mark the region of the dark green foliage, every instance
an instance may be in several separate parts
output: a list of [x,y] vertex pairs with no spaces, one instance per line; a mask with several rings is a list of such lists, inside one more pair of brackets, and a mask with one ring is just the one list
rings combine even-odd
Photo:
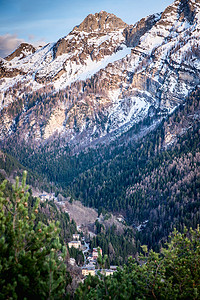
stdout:
[[24,168],[20,165],[18,161],[9,155],[2,152],[0,152],[0,168],[4,170],[6,173],[10,175],[11,173],[15,171],[16,172],[20,172],[20,169]]
[[100,251],[100,247],[97,247],[98,254],[97,261],[97,265],[98,269],[101,269],[99,270],[103,269],[108,268],[108,255],[106,255],[102,256]]
[[[40,202],[38,209],[38,213],[36,217],[36,222],[37,224],[40,220],[41,221],[48,226],[49,222],[55,222],[53,221],[59,222],[59,230],[60,228],[59,234],[60,240],[63,245],[65,244],[72,239],[72,235],[76,232],[76,225],[74,221],[70,221],[69,215],[61,210],[56,205],[53,201],[47,201],[47,200],[44,202]],[[32,198],[31,202],[31,206],[34,206],[34,204],[36,200],[35,198]]]
[[[102,250],[104,255],[105,254],[109,256],[108,257],[109,264],[116,265],[121,265],[126,262],[129,256],[135,256],[137,251],[134,239],[134,234],[132,230],[128,229],[124,230],[124,232],[120,234],[116,229],[114,225],[106,230],[102,231],[102,227],[103,225],[102,224],[98,225],[98,222],[96,222],[98,226],[97,225],[97,235],[92,239],[91,244],[91,249],[95,248],[99,246]],[[99,230],[98,230],[100,227],[101,229]]]
[[[38,201],[35,202],[34,207],[29,208],[29,195],[26,184],[26,174],[25,172],[20,186],[18,177],[15,184],[10,192],[6,187],[7,182],[5,180],[0,187],[0,299],[56,299],[62,297],[65,293],[65,288],[69,280],[64,262],[66,255],[66,247],[62,247],[59,238],[59,222],[49,222],[48,226],[40,221],[36,222],[36,216],[38,213]],[[10,197],[6,196],[10,193]]]
[[[22,175],[23,170],[27,169],[21,164],[19,162],[16,158],[12,156],[5,152],[0,151],[0,169],[3,170],[3,174],[0,173],[0,177],[1,175],[2,179],[5,179],[5,175],[9,177],[10,176],[14,177],[16,176],[20,176],[21,173]],[[36,173],[35,172],[28,169],[27,180],[27,183],[32,185],[38,188],[45,189],[46,186],[49,190],[49,184],[41,177]],[[13,149],[13,144],[12,147]]]
[[84,263],[84,256],[82,251],[73,247],[72,247],[70,248],[69,249],[69,253],[70,257],[75,259],[76,260],[76,264],[79,266],[82,266]]
[[147,246],[142,246],[144,255],[140,255],[138,260],[130,258],[128,264],[126,265],[111,276],[105,277],[101,275],[94,277],[89,276],[79,287],[76,292],[76,299],[92,300],[93,299],[148,299],[199,299],[200,295],[200,232],[198,226],[197,230],[191,230],[189,231],[185,229],[183,234],[178,233],[175,229],[170,242],[162,249],[161,253],[156,253],[151,250],[147,256]]

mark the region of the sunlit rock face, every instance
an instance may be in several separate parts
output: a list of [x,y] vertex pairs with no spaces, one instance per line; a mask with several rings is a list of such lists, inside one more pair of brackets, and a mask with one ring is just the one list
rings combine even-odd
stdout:
[[86,17],[84,21],[67,35],[56,42],[37,49],[27,44],[23,44],[14,52],[5,59],[0,60],[0,81],[1,131],[0,136],[3,141],[9,136],[18,135],[23,140],[33,143],[40,143],[60,137],[67,143],[88,145],[93,142],[108,136],[116,137],[130,129],[133,124],[143,119],[149,114],[153,115],[157,111],[161,116],[170,112],[187,97],[190,92],[199,84],[200,74],[200,51],[199,47],[200,29],[200,4],[198,0],[183,1],[177,0],[162,13],[158,13],[142,19],[134,25],[128,25],[114,15],[103,11]]

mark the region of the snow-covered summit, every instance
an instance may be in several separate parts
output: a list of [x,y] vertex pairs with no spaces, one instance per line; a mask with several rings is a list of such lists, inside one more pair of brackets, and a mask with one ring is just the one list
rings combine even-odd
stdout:
[[[55,44],[49,44],[44,47],[37,49],[28,44],[22,44],[10,55],[6,59],[7,62],[3,61],[1,65],[1,78],[5,78],[1,83],[1,91],[4,91],[20,82],[27,86],[33,85],[34,89],[38,89],[47,84],[55,84],[56,89],[63,88],[76,80],[82,79],[92,75],[102,67],[104,67],[109,63],[123,57],[131,50],[126,50],[125,39],[123,35],[123,31],[127,24],[112,14],[102,11],[94,15],[89,15],[79,26],[74,28],[70,34],[60,39]],[[121,55],[114,55],[121,50]]]

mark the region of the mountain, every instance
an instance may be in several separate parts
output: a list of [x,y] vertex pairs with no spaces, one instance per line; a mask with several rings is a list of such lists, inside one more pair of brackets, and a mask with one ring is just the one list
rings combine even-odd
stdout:
[[[65,197],[70,196],[86,205],[98,209],[99,214],[104,210],[123,216],[126,221],[134,230],[136,244],[135,249],[139,249],[141,243],[159,249],[175,226],[182,232],[184,225],[195,227],[200,220],[199,209],[199,118],[200,114],[199,107],[200,51],[199,47],[200,25],[200,1],[188,0],[177,0],[163,12],[149,16],[132,25],[128,25],[112,14],[103,11],[89,16],[66,36],[55,43],[49,44],[42,48],[35,49],[28,45],[22,45],[8,57],[1,60],[1,78],[0,145],[3,153],[11,155],[7,161],[12,161],[12,157],[25,167],[35,172],[30,181],[36,181],[34,177],[43,178],[41,185],[58,189]],[[100,247],[104,241],[101,236],[97,243]],[[2,169],[6,168],[3,154]]]
[[13,54],[1,60],[1,129],[1,140],[5,140],[9,136],[16,136],[32,145],[40,145],[57,138],[61,138],[66,143],[84,148],[92,143],[102,141],[107,142],[118,137],[136,123],[149,115],[157,115],[161,118],[170,112],[186,98],[199,83],[200,74],[199,69],[200,60],[199,43],[200,17],[199,11],[200,7],[199,1],[189,0],[177,0],[162,13],[153,15],[143,19],[134,25],[128,25],[114,15],[103,11],[87,17],[80,25],[75,27],[68,35],[53,44],[49,44],[42,48],[36,49],[26,46],[26,52],[21,45]]
[[[124,43],[125,39],[122,34],[123,29],[128,25],[112,14],[102,11],[93,15],[89,15],[80,25],[75,27],[68,35],[60,39],[55,43],[49,44],[35,52],[32,52],[27,59],[21,61],[21,56],[10,64],[5,61],[10,61],[17,56],[16,53],[21,52],[25,44],[21,44],[17,50],[3,61],[3,67],[6,69],[20,69],[26,76],[24,79],[26,84],[31,84],[27,81],[31,81],[35,83],[35,89],[42,87],[44,83],[56,82],[54,87],[59,89],[64,87],[74,81],[87,78],[90,74],[88,72],[94,73],[105,65],[119,58],[113,54],[119,50],[118,48]],[[20,82],[23,78],[19,78],[16,82]],[[122,57],[126,54],[124,53],[120,55]],[[13,73],[10,77],[15,77]],[[109,59],[108,56],[114,56]],[[102,62],[98,64],[99,60]]]

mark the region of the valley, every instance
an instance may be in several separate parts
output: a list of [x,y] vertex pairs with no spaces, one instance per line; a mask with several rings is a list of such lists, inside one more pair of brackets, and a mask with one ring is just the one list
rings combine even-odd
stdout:
[[[159,250],[175,225],[180,230],[186,222],[183,217],[188,210],[188,222],[192,227],[199,222],[198,204],[199,192],[198,130],[199,126],[199,50],[198,46],[199,26],[199,1],[176,1],[161,14],[155,14],[143,19],[134,25],[128,25],[114,15],[103,11],[87,17],[80,25],[75,27],[70,34],[53,44],[37,49],[24,44],[3,61],[2,70],[9,67],[14,73],[10,77],[4,73],[1,86],[2,93],[1,118],[1,150],[10,155],[31,172],[30,182],[33,187],[61,195],[65,198],[70,197],[74,203],[80,202],[87,207],[93,207],[99,212],[103,210],[116,215],[122,215],[135,233],[139,248],[140,242]],[[81,208],[78,204],[72,213],[73,219],[80,223]],[[139,232],[135,230],[148,219],[148,226]],[[23,78],[15,74],[15,67],[24,72]],[[15,82],[14,88],[8,87],[11,77]],[[187,191],[181,187],[188,182]],[[31,75],[32,79],[27,81],[25,77]],[[188,160],[190,167],[184,167]],[[190,200],[197,204],[191,206]],[[93,215],[91,211],[91,219],[94,224]],[[184,165],[180,168],[179,160]]]
[[[12,192],[17,176],[21,177],[22,173],[27,170],[28,195],[24,206],[30,205],[25,222],[32,217],[30,212],[37,203],[34,231],[42,221],[44,232],[56,225],[60,232],[51,242],[69,273],[66,277],[65,296],[71,299],[120,299],[115,293],[127,295],[124,299],[164,299],[169,289],[169,299],[179,299],[178,292],[188,300],[187,282],[173,270],[173,264],[179,269],[179,252],[184,258],[183,262],[190,270],[194,259],[196,269],[187,275],[193,299],[198,299],[200,292],[196,273],[199,250],[192,243],[199,243],[200,205],[200,5],[199,0],[176,0],[162,12],[150,15],[133,24],[128,24],[115,15],[103,10],[88,16],[68,34],[53,43],[37,47],[23,42],[8,56],[0,59],[0,180],[8,179],[8,183],[2,185],[2,214],[10,212],[5,200],[15,201],[19,195],[23,200],[24,189]],[[97,259],[91,268],[92,250],[99,248],[104,254]],[[129,273],[138,289],[128,291]],[[113,276],[108,277],[94,271],[107,268]],[[97,275],[92,279],[86,269],[86,263]],[[182,281],[187,297],[182,294],[182,289],[175,285]],[[121,280],[125,283],[123,293],[118,288]],[[111,272],[110,266],[120,267],[116,273]],[[80,247],[71,247],[70,242],[77,244],[76,238]],[[172,246],[171,241],[175,241],[177,248]],[[192,257],[189,263],[186,253]],[[183,266],[183,274],[188,273]]]

